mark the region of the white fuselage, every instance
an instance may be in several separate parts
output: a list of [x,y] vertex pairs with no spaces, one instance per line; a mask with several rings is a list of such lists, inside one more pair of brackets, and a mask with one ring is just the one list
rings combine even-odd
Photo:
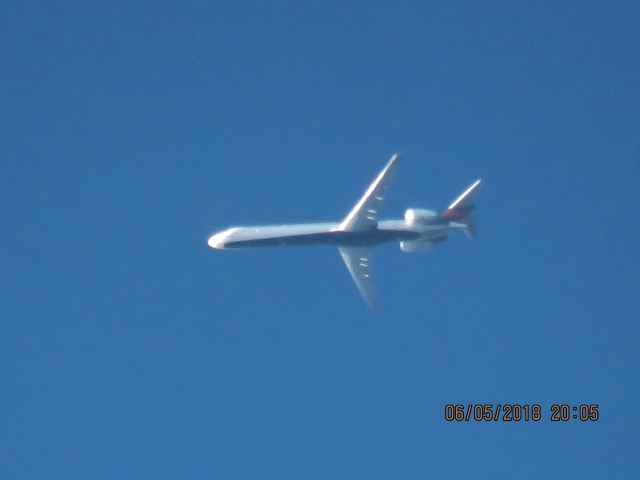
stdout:
[[408,224],[407,220],[380,220],[375,227],[362,231],[344,231],[339,229],[339,223],[316,223],[281,225],[234,227],[212,235],[208,240],[208,246],[218,249],[267,246],[326,244],[341,246],[369,246],[392,241],[431,244],[445,239],[450,231],[464,229],[465,225],[460,223],[449,221],[441,217],[434,221],[424,224],[418,223]]
[[390,177],[400,157],[396,152],[379,173],[344,219],[338,223],[311,223],[301,224],[233,227],[215,234],[208,239],[208,246],[217,249],[234,249],[248,247],[326,244],[337,246],[338,251],[358,289],[369,306],[375,308],[375,292],[373,278],[373,247],[381,243],[397,241],[402,252],[418,252],[429,251],[434,245],[447,239],[449,232],[461,229],[469,238],[474,238],[476,233],[471,211],[474,207],[473,200],[481,183],[479,179],[472,184],[443,212],[425,209],[410,208],[405,211],[403,220],[378,220],[379,212],[388,189]]

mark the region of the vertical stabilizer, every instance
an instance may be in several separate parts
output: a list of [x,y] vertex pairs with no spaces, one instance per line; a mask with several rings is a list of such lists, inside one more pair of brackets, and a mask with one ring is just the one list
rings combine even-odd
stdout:
[[450,221],[454,221],[466,224],[466,226],[464,230],[466,235],[472,239],[476,237],[476,227],[471,212],[475,206],[475,199],[482,183],[482,179],[478,179],[469,186],[461,195],[456,198],[442,214],[442,217]]

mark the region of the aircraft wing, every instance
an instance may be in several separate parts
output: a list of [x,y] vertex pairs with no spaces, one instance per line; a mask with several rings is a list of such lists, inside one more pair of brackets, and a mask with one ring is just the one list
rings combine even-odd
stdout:
[[337,230],[348,231],[353,231],[366,230],[377,225],[378,212],[381,207],[390,182],[391,175],[400,157],[398,152],[391,157],[388,163],[365,192],[363,196],[353,208],[344,220],[340,224]]
[[376,305],[375,292],[373,280],[372,263],[372,259],[373,247],[339,247],[339,251],[355,283],[366,302],[371,309],[375,309]]

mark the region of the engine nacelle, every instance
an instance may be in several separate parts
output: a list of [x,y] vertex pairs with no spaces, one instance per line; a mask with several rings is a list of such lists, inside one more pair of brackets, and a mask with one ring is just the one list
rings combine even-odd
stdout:
[[411,241],[400,241],[400,247],[401,251],[409,253],[418,252],[426,252],[430,251],[433,247],[434,243],[430,241],[424,241],[415,240]]
[[446,240],[448,236],[446,234],[441,236],[427,239],[407,240],[400,241],[400,247],[401,251],[409,253],[416,252],[427,252],[431,250],[436,244],[442,242]]
[[436,223],[440,221],[440,215],[436,212],[432,210],[424,209],[415,209],[411,208],[406,210],[404,216],[405,222],[408,226],[417,225],[424,225]]

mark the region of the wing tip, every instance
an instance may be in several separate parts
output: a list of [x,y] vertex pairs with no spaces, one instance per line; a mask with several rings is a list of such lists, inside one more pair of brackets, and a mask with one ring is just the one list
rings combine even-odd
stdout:
[[367,305],[371,311],[376,313],[379,312],[379,307],[377,301],[374,299],[369,299],[365,297],[365,301]]

